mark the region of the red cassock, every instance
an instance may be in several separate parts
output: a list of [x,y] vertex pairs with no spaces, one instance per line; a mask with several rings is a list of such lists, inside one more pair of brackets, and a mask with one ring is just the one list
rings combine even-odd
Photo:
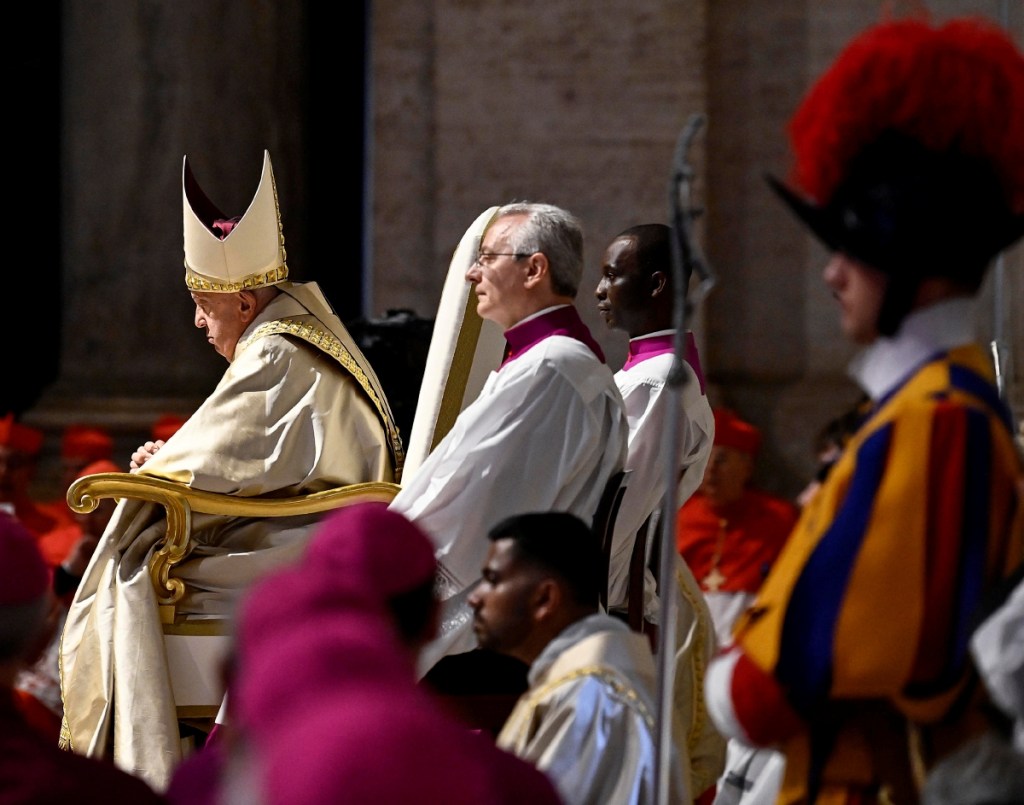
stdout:
[[746,490],[741,499],[720,509],[713,509],[706,496],[698,492],[681,507],[677,522],[677,548],[704,591],[737,592],[754,592],[758,590],[795,524],[798,512],[793,503],[757,490]]

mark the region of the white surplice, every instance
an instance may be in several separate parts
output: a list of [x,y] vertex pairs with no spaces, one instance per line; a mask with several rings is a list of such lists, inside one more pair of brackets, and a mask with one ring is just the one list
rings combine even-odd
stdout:
[[[624,608],[627,599],[630,559],[635,536],[651,513],[659,513],[664,496],[669,446],[664,437],[671,394],[666,382],[674,357],[667,353],[641,360],[629,368],[620,370],[614,377],[623,398],[629,429],[626,468],[632,470],[615,524],[609,575],[609,608]],[[689,364],[683,363],[682,370],[685,375],[678,399],[680,408],[679,431],[677,505],[681,506],[700,487],[713,443],[714,419],[711,407],[696,374]],[[658,606],[653,576],[648,573],[645,582],[645,616],[656,622]],[[653,544],[658,525],[656,514],[648,535],[648,545]]]
[[[630,560],[636,533],[653,513],[648,536],[648,556],[661,527],[659,518],[665,494],[666,468],[670,446],[664,437],[672,391],[666,384],[674,358],[670,352],[643,358],[614,374],[623,397],[629,428],[627,467],[632,473],[616,520],[609,572],[609,604],[611,609],[623,609],[627,602]],[[689,789],[697,796],[715,783],[725,764],[725,741],[707,715],[703,699],[704,670],[717,649],[714,624],[698,583],[680,557],[676,556],[676,608],[675,671],[673,691],[675,738],[680,750]],[[694,368],[684,362],[682,369],[684,376],[680,392],[677,505],[681,506],[701,484],[713,442],[715,417]],[[645,568],[644,610],[646,619],[656,624],[660,604],[653,574]],[[664,331],[650,335],[667,336],[675,331]]]
[[439,564],[438,594],[442,601],[441,625],[438,637],[421,652],[419,670],[421,676],[443,657],[475,648],[467,597],[479,576],[488,551],[487,531],[505,517],[521,513],[554,510],[568,511],[591,523],[607,480],[624,465],[628,432],[620,395],[609,368],[584,344],[573,338],[552,334],[489,376],[479,397],[460,414],[452,428],[392,501],[391,507],[416,522],[433,539]]

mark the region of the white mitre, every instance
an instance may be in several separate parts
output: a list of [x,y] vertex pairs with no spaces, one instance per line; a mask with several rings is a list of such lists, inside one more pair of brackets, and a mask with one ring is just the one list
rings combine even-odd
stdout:
[[288,280],[288,269],[276,189],[269,152],[265,150],[260,184],[247,210],[224,238],[220,237],[211,229],[215,220],[228,218],[208,198],[196,182],[186,155],[183,165],[184,264],[186,269],[185,282],[191,291],[228,293],[282,283]]

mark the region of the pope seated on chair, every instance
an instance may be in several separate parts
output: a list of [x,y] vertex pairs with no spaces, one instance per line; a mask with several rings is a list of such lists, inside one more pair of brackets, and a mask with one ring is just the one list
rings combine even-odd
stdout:
[[[568,805],[645,805],[655,800],[656,739],[656,669],[647,638],[598,609],[600,549],[597,537],[579,518],[564,512],[538,512],[509,517],[487,532],[491,542],[480,580],[468,598],[474,614],[473,629],[481,646],[514,656],[529,664],[529,690],[521,697],[497,739],[497,745],[533,763],[549,775]],[[672,803],[688,803],[679,751],[672,750],[666,767]]]
[[[147,443],[133,455],[132,469],[141,476],[173,480],[190,488],[245,498],[290,496],[362,482],[398,480],[403,451],[386,398],[374,373],[315,283],[290,283],[270,154],[265,153],[261,183],[245,215],[231,219],[215,208],[196,183],[186,158],[183,173],[185,280],[195,305],[195,324],[230,365],[215,390],[165,444]],[[169,525],[155,504],[123,499],[94,554],[70,611],[62,645],[62,683],[65,706],[64,744],[89,756],[109,756],[162,790],[181,755],[176,708],[167,671],[167,659],[149,564]],[[298,557],[318,517],[314,515],[260,519],[200,515],[193,517],[190,550],[174,571],[185,591],[176,608],[179,616],[229,617],[237,595],[257,577]]]

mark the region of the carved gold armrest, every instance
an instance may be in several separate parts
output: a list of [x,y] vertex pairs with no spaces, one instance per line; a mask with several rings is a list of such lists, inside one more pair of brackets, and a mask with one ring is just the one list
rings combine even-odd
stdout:
[[160,504],[166,511],[167,529],[163,543],[151,559],[150,571],[163,619],[169,615],[173,621],[173,607],[184,595],[184,584],[170,575],[171,569],[188,554],[193,513],[256,518],[278,517],[322,513],[351,503],[373,501],[390,502],[400,489],[399,485],[386,482],[372,482],[355,484],[312,493],[280,498],[241,497],[193,489],[179,482],[129,473],[95,473],[77,480],[68,488],[67,499],[72,510],[82,513],[92,512],[103,498],[127,498]]

